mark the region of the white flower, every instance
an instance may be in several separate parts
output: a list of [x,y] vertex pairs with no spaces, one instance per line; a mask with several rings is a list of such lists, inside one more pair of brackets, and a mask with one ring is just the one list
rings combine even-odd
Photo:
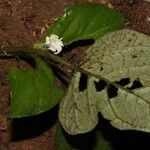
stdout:
[[53,54],[59,54],[61,52],[62,48],[64,45],[62,41],[62,38],[58,39],[60,38],[56,35],[55,34],[51,34],[50,37],[46,36],[46,43],[44,43],[45,47],[49,50],[53,52],[55,53]]

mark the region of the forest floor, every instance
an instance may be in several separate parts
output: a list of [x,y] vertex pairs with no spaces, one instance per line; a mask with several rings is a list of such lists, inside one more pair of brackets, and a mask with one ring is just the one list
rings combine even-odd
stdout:
[[[0,48],[8,47],[21,46],[26,46],[31,45],[38,40],[41,35],[42,35],[49,25],[53,23],[55,19],[62,15],[66,7],[79,3],[90,2],[102,3],[113,9],[117,10],[123,14],[125,18],[125,26],[134,30],[150,35],[150,3],[143,0],[0,0]],[[51,120],[57,120],[57,111],[53,110],[50,111],[33,118],[28,118],[20,120],[14,120],[10,119],[9,114],[10,99],[8,79],[8,70],[11,65],[16,66],[20,68],[25,68],[30,66],[24,61],[16,59],[0,59],[0,150],[55,150],[55,131],[56,121]],[[72,58],[71,62],[79,62],[79,57],[71,57],[74,56],[79,56],[79,50],[81,56],[83,48],[78,48],[77,50],[73,50],[64,54],[64,57],[68,59]]]

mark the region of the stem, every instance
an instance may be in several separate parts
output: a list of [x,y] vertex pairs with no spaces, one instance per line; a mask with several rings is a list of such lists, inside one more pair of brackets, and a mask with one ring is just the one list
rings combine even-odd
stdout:
[[[115,86],[117,85],[113,82],[101,76],[91,72],[85,70],[80,67],[81,66],[74,65],[66,61],[62,58],[57,55],[51,54],[49,51],[41,49],[42,48],[38,48],[22,47],[16,47],[14,48],[9,48],[1,49],[0,52],[0,56],[4,56],[5,54],[5,56],[10,55],[10,56],[15,55],[27,55],[32,56],[32,55],[44,58],[47,61],[51,60],[52,61],[56,63],[62,64],[69,68],[73,70],[78,71],[82,73],[86,74],[90,76],[92,76],[96,78],[101,79]],[[119,87],[119,85],[116,86]]]
[[8,48],[0,49],[0,56],[2,57],[6,57],[18,55],[21,56],[25,55],[28,56],[33,55],[41,57],[47,60],[49,60],[49,59],[56,63],[59,63],[64,65],[72,69],[76,69],[75,68],[72,64],[67,62],[62,58],[53,54],[52,55],[49,51],[41,49],[33,48],[35,49],[28,47],[15,47],[13,48]]
[[66,66],[67,67],[68,67],[73,70],[78,71],[82,73],[89,75],[87,76],[92,76],[99,79],[103,80],[112,85],[114,85],[114,86],[132,94],[133,94],[141,99],[142,99],[146,102],[149,103],[149,101],[148,100],[143,98],[144,97],[140,97],[142,96],[135,93],[135,92],[125,88],[125,87],[122,86],[117,84],[114,82],[101,76],[96,74],[92,72],[87,71],[81,68],[80,66],[74,65],[66,61],[62,58],[56,55],[50,53],[46,50],[41,49],[37,48],[33,48],[35,49],[28,47],[16,47],[14,48],[10,48],[0,49],[0,56],[11,56],[20,55],[18,56],[23,55],[24,57],[24,53],[27,57],[28,55],[30,56],[34,56],[32,55],[36,56],[44,58],[44,59],[50,61],[48,60],[52,60],[53,62],[62,64]]

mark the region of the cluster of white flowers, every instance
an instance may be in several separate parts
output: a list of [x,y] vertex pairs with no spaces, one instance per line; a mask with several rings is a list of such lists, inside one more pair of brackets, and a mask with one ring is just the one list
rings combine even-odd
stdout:
[[58,39],[60,38],[56,35],[55,34],[51,34],[51,35],[46,37],[46,43],[44,43],[45,47],[49,50],[53,52],[55,54],[59,54],[62,50],[62,48],[64,45],[62,41],[62,38]]

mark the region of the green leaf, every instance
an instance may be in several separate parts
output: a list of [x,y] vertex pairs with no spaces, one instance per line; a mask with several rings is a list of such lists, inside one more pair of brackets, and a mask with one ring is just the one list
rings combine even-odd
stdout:
[[92,150],[113,150],[113,148],[110,142],[110,141],[107,140],[104,136],[100,130],[96,130],[96,134],[95,132],[96,136],[95,146],[94,144]]
[[97,150],[112,150],[113,148],[110,142],[106,139],[101,131],[97,129],[97,130],[89,134],[87,134],[75,136],[68,135],[63,129],[59,126],[56,131],[56,149],[59,150],[78,150],[82,149]]
[[59,127],[61,126],[57,127],[56,134],[56,149],[59,150],[72,150],[72,147],[67,140],[65,136],[65,133],[61,127]]
[[[61,17],[56,20],[53,25],[49,28],[47,33],[46,36],[50,36],[51,34],[55,34],[59,36],[61,38],[63,38],[63,43],[66,45],[78,40],[92,39],[96,39],[111,31],[121,28],[123,24],[123,16],[114,10],[110,9],[103,5],[90,3],[86,3],[84,4],[80,4],[73,6],[65,10],[65,14]],[[45,43],[45,37],[35,45],[38,45]]]
[[62,90],[57,88],[55,82],[53,73],[51,69],[43,60],[37,58],[36,63],[37,63],[35,69],[25,70],[19,70],[13,67],[9,69],[9,78],[11,89],[11,106],[10,111],[11,117],[16,118],[30,116],[39,114],[48,110],[55,106],[58,103],[62,96],[63,92]]
[[86,51],[85,58],[82,63],[81,67],[86,73],[90,75],[87,80],[87,87],[84,89],[79,89],[81,83],[81,75],[80,71],[75,73],[70,84],[68,92],[61,102],[59,114],[59,118],[61,123],[63,127],[68,133],[73,134],[79,134],[91,131],[95,127],[98,122],[98,111],[107,119],[111,121],[109,122],[115,127],[123,130],[128,129],[150,132],[150,74],[150,37],[146,35],[130,30],[125,29],[119,31],[113,32],[106,35],[100,39]]

